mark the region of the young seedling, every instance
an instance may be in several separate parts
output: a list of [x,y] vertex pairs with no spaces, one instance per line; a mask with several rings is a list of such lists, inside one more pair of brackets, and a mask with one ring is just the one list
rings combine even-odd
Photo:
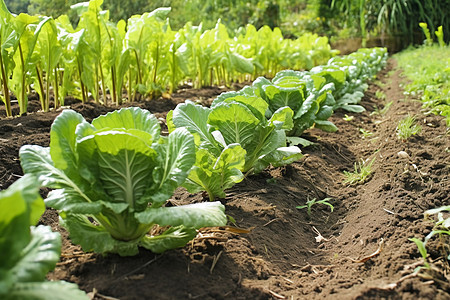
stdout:
[[374,81],[374,84],[379,87],[382,88],[386,86],[386,83],[384,83],[377,79],[377,80]]
[[362,135],[362,139],[365,139],[372,136],[373,134],[373,132],[371,132],[362,128],[359,129],[359,130]]
[[356,184],[360,184],[366,182],[373,171],[372,168],[373,163],[374,163],[376,158],[375,157],[371,160],[365,160],[361,159],[361,161],[355,162],[354,167],[354,172],[352,172],[344,171],[345,178],[344,183],[350,184],[351,185]]
[[375,93],[375,97],[380,100],[384,100],[386,99],[386,95],[383,91],[377,90]]
[[[431,215],[437,215],[437,219],[433,229],[425,238],[423,242],[421,239],[415,238],[408,239],[416,244],[421,255],[423,260],[423,266],[416,268],[417,272],[423,269],[431,270],[431,266],[428,260],[428,255],[426,245],[433,236],[438,235],[440,240],[442,241],[445,246],[444,236],[450,236],[450,216],[447,214],[450,213],[450,206],[445,206],[436,208],[425,211],[425,220]],[[444,246],[442,249],[442,257],[450,257],[448,252],[448,247]]]
[[430,269],[430,266],[428,262],[427,256],[428,256],[425,244],[422,240],[415,238],[409,238],[409,242],[410,241],[414,242],[417,246],[420,253],[422,257],[424,266],[417,269],[416,270],[418,271],[423,268],[428,269]]
[[421,132],[422,128],[423,127],[417,124],[416,125],[416,120],[414,116],[408,115],[408,116],[401,120],[400,121],[397,127],[396,131],[397,137],[403,141],[405,141],[412,136],[417,134]]
[[308,196],[308,200],[307,200],[305,205],[298,206],[295,208],[300,209],[307,208],[307,215],[311,217],[312,210],[312,206],[316,204],[323,204],[329,206],[332,213],[334,211],[334,207],[329,201],[333,199],[329,198],[325,198],[321,200],[317,200],[316,198],[311,199],[310,200]]
[[386,103],[382,109],[381,109],[377,106],[375,106],[374,111],[369,115],[375,115],[384,116],[387,112],[393,103],[393,101],[389,101],[391,102]]
[[344,115],[343,120],[348,122],[353,120],[354,118],[354,116],[348,116],[346,113],[345,116]]

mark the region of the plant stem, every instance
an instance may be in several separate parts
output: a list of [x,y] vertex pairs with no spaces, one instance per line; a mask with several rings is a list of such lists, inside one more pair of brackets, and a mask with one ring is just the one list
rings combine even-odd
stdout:
[[45,83],[46,88],[45,107],[44,111],[47,112],[49,111],[50,95],[50,77],[51,73],[49,68],[46,72],[46,75],[47,79]]
[[[6,112],[7,116],[10,117],[12,116],[11,106],[9,90],[7,79],[8,81],[8,79],[6,75],[5,66],[4,67],[3,57],[0,52],[0,61],[2,77],[2,88],[3,94],[5,98],[4,100]],[[1,42],[1,38],[0,36],[0,40]]]
[[138,84],[142,83],[142,76],[140,67],[140,63],[137,51],[135,50],[137,49],[133,49],[135,54],[136,61],[137,73]]
[[175,88],[176,82],[176,60],[175,49],[175,45],[173,42],[172,47],[172,77],[171,84],[170,88],[169,93],[172,94],[176,87]]
[[112,102],[116,104],[117,105],[119,105],[118,97],[116,87],[116,75],[115,68],[113,65],[111,68],[112,89],[113,87],[112,94]]
[[46,95],[44,93],[44,87],[41,72],[39,70],[38,66],[36,66],[36,70],[39,84],[42,96],[42,99],[40,99],[41,107],[43,111],[47,111],[46,108]]
[[23,52],[20,41],[19,44],[19,52],[21,61],[22,69],[22,79],[20,95],[18,95],[18,99],[20,111],[19,114],[21,115],[27,112],[27,99],[25,91],[26,87],[26,77],[25,64],[23,56]]
[[82,97],[82,103],[85,103],[87,100],[87,94],[85,90],[86,88],[83,82],[82,77],[82,73],[81,68],[82,70],[81,61],[80,63],[78,56],[77,58],[78,70],[80,81]]
[[108,104],[106,92],[105,83],[103,72],[101,61],[101,59],[100,58],[99,64],[100,76],[101,82],[101,86],[104,105],[106,105]]
[[59,107],[61,104],[61,102],[59,100],[59,91],[58,82],[59,84],[58,77],[58,65],[57,65],[54,70],[55,81],[54,92],[54,107],[55,109]]

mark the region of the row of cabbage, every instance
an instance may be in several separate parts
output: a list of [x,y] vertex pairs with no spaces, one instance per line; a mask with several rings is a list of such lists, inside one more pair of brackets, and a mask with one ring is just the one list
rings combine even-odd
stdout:
[[223,93],[214,100],[210,108],[188,101],[179,105],[167,115],[167,124],[170,133],[183,127],[195,136],[197,151],[196,162],[183,186],[190,192],[207,191],[210,200],[225,196],[224,190],[243,180],[244,174],[260,172],[268,166],[282,166],[302,158],[301,150],[295,145],[304,141],[298,137],[306,130],[313,127],[332,132],[338,129],[329,119],[335,110],[340,108],[353,112],[361,112],[365,109],[358,104],[361,100],[367,87],[367,80],[374,77],[385,64],[388,56],[385,48],[361,49],[345,57],[337,57],[330,59],[327,65],[316,67],[309,71],[294,71],[288,70],[279,72],[271,81],[263,77],[257,78],[251,86],[246,86],[240,91]]
[[9,258],[0,261],[0,296],[12,296],[37,293],[74,293],[71,299],[83,299],[84,295],[71,284],[56,282],[40,282],[57,261],[60,249],[60,238],[47,227],[40,226],[29,229],[29,225],[35,224],[44,210],[44,204],[38,193],[39,185],[53,189],[45,200],[46,205],[59,211],[61,223],[68,230],[73,243],[80,244],[83,250],[104,253],[117,253],[125,256],[138,254],[139,246],[158,253],[184,245],[195,237],[199,228],[210,226],[221,226],[227,223],[224,205],[216,201],[177,206],[167,206],[167,202],[177,187],[184,186],[191,192],[206,191],[212,199],[225,196],[224,190],[243,180],[245,174],[259,173],[268,166],[283,166],[303,157],[297,146],[287,146],[286,138],[313,126],[320,126],[325,129],[335,128],[324,115],[331,115],[333,109],[357,104],[367,79],[373,77],[386,61],[386,49],[377,48],[361,50],[346,57],[331,59],[326,65],[308,72],[285,71],[276,75],[272,81],[259,78],[252,85],[239,91],[220,95],[209,109],[189,101],[179,105],[167,115],[167,123],[170,132],[168,136],[160,135],[160,123],[150,112],[136,107],[121,109],[96,118],[90,123],[73,110],[64,110],[55,120],[51,128],[50,147],[26,145],[20,149],[21,164],[26,175],[7,190],[0,193],[0,239],[0,250]]
[[131,102],[139,97],[154,97],[163,93],[171,93],[182,83],[188,81],[199,87],[215,84],[229,84],[233,81],[252,80],[258,76],[272,76],[280,70],[288,68],[307,69],[324,63],[337,52],[330,49],[327,38],[308,34],[295,40],[284,39],[278,27],[273,30],[266,26],[257,30],[251,25],[241,29],[236,36],[230,36],[226,28],[219,20],[215,28],[207,30],[189,23],[177,31],[171,29],[167,16],[171,8],[163,8],[114,23],[109,20],[109,13],[101,8],[103,0],[94,0],[74,5],[81,19],[75,29],[66,14],[57,18],[21,14],[17,16],[10,13],[2,0],[0,4],[1,83],[1,99],[5,103],[7,115],[11,115],[11,91],[18,100],[21,115],[27,110],[27,93],[32,89],[38,93],[43,111],[49,111],[50,97],[54,97],[55,107],[63,105],[65,96],[73,96],[85,102],[93,98],[96,102],[120,104],[126,96]]

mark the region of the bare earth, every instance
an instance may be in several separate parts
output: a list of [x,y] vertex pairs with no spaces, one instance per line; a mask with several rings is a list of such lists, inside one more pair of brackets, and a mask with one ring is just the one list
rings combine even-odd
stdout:
[[[237,222],[233,225],[245,230],[239,231],[232,228],[218,228],[202,230],[194,241],[183,248],[156,255],[143,249],[136,257],[123,257],[82,252],[79,246],[72,245],[65,231],[59,227],[57,212],[49,208],[40,221],[63,233],[63,246],[61,260],[48,278],[53,281],[59,279],[75,282],[95,299],[208,299],[450,299],[450,286],[445,268],[438,259],[441,255],[438,242],[432,243],[429,253],[439,270],[431,277],[410,275],[421,261],[416,245],[407,239],[413,237],[423,238],[432,229],[432,222],[423,220],[423,212],[428,209],[450,204],[450,172],[449,137],[444,118],[422,114],[419,101],[406,100],[400,84],[406,82],[391,58],[386,70],[379,74],[377,84],[372,83],[362,102],[367,112],[355,115],[352,121],[343,121],[344,111],[337,111],[331,119],[340,129],[335,133],[326,133],[312,128],[303,136],[317,144],[302,150],[306,155],[302,160],[286,167],[269,169],[258,175],[250,177],[228,191],[226,199],[222,200],[226,207],[226,213]],[[22,144],[48,145],[50,126],[59,112],[31,112],[38,109],[38,101],[31,101],[29,114],[20,118],[4,119],[4,108],[0,108],[0,189],[5,189],[22,174],[18,158],[18,150]],[[162,99],[134,104],[148,109],[161,118],[178,103],[186,99],[199,100],[206,105],[226,88],[209,88],[200,90],[185,89],[174,95],[171,100]],[[343,184],[343,170],[352,171],[356,161],[375,157],[374,174],[367,183],[354,186]],[[422,133],[404,142],[397,139],[395,132],[398,121],[409,113],[415,115],[423,127]],[[82,113],[89,120],[112,109],[89,103],[84,105],[73,101],[72,108]],[[203,201],[203,194],[191,195],[180,188],[170,201],[175,205]],[[324,205],[313,206],[311,216],[295,207],[313,198],[322,199],[328,197],[334,209]],[[383,101],[375,98],[377,89],[387,94],[385,102],[394,101],[384,117],[373,113],[376,106],[383,108]],[[398,157],[398,151],[407,151],[409,158]],[[360,128],[373,133],[363,139]]]

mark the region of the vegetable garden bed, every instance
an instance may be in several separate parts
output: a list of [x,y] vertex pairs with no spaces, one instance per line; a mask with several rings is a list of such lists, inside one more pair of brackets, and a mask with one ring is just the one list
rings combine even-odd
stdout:
[[[226,214],[232,217],[235,226],[201,230],[197,238],[183,248],[157,255],[143,249],[136,257],[121,257],[115,254],[103,255],[82,252],[79,246],[72,245],[65,231],[59,227],[57,212],[48,208],[41,221],[63,234],[63,246],[61,260],[54,272],[47,275],[50,280],[61,279],[74,282],[96,299],[212,299],[352,299],[360,298],[425,299],[445,299],[450,297],[450,287],[443,274],[435,274],[441,281],[411,275],[421,261],[416,245],[407,239],[413,237],[423,238],[432,227],[432,223],[423,220],[423,211],[448,204],[450,163],[448,152],[450,146],[445,121],[442,117],[420,114],[420,103],[406,101],[399,85],[405,82],[392,59],[387,69],[379,74],[377,84],[371,84],[361,103],[367,111],[355,114],[337,110],[330,119],[340,130],[334,134],[315,129],[309,130],[302,135],[316,144],[302,150],[304,157],[299,161],[284,167],[267,169],[258,175],[251,176],[227,191],[227,197],[221,201],[226,205]],[[12,119],[0,119],[0,188],[5,189],[22,174],[18,158],[18,149],[25,144],[48,146],[50,126],[59,112],[37,113]],[[188,99],[210,104],[212,99],[225,89],[182,90],[172,96],[172,100],[162,99],[137,104],[163,118],[178,103]],[[344,183],[343,171],[352,171],[355,161],[374,158],[373,174],[365,184],[350,186]],[[398,121],[409,113],[413,114],[422,123],[423,131],[404,142],[398,139],[395,132]],[[114,109],[89,103],[70,106],[89,120]],[[207,195],[199,194],[192,195],[180,188],[169,201],[173,205],[188,204],[207,200]],[[319,200],[329,197],[334,209],[332,213],[328,205],[315,204],[310,211],[295,208],[313,199]],[[393,100],[389,109],[382,113],[382,106]],[[438,252],[429,252],[432,257],[439,256]],[[385,101],[376,97],[385,94]],[[399,151],[405,151],[407,155],[399,155]]]

